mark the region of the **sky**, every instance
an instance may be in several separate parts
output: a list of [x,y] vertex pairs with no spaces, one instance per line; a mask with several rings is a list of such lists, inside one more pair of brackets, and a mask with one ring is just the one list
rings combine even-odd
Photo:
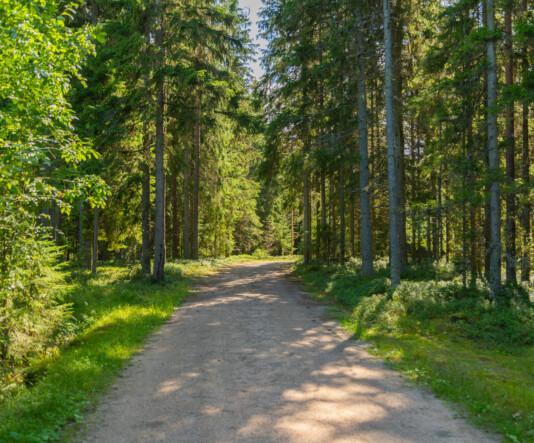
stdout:
[[[259,11],[262,5],[262,0],[239,0],[240,6],[246,11],[250,11],[249,18],[252,24],[251,31],[251,37],[254,43],[258,44],[260,48],[264,48],[266,44],[263,40],[259,39],[258,34],[258,29],[257,24]],[[259,78],[263,72],[258,61],[251,63],[251,67],[256,78]]]

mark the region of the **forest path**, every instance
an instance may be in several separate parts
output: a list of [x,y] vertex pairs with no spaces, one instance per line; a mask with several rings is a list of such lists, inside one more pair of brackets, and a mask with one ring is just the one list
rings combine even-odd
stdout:
[[150,339],[142,353],[136,356],[88,422],[88,431],[84,441],[102,443],[163,442],[220,443],[249,442],[329,443],[340,442],[448,442],[494,442],[494,438],[471,427],[430,394],[413,386],[366,351],[363,344],[352,339],[328,316],[328,308],[311,300],[287,275],[290,264],[256,262],[234,266],[213,277],[202,280],[196,287],[198,294],[176,312],[168,323]]

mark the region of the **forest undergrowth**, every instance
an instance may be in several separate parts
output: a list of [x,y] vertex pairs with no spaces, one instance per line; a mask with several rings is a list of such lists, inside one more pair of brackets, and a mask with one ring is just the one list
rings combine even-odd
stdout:
[[61,322],[54,331],[49,331],[33,354],[28,354],[6,366],[0,367],[0,442],[35,442],[56,441],[62,439],[65,426],[82,421],[84,413],[97,397],[98,393],[106,389],[133,355],[141,348],[146,338],[165,322],[188,294],[192,279],[212,273],[225,264],[225,260],[202,260],[167,264],[165,284],[156,284],[148,277],[140,276],[138,266],[134,267],[108,263],[101,267],[97,276],[93,277],[90,272],[62,264],[46,277],[47,292],[56,293],[57,302],[65,314]]
[[464,288],[455,275],[447,269],[429,265],[412,267],[405,273],[403,282],[394,290],[390,289],[387,269],[383,265],[373,277],[363,277],[359,271],[359,265],[354,261],[344,265],[324,264],[297,265],[295,272],[317,298],[334,303],[341,322],[357,338],[366,340],[373,344],[372,350],[409,378],[428,386],[440,397],[460,405],[459,414],[466,414],[476,423],[487,429],[502,433],[509,442],[534,442],[534,391],[525,387],[534,385],[534,308],[525,290],[520,288],[507,288],[508,293],[504,303],[491,304],[488,290],[481,283],[476,287]]

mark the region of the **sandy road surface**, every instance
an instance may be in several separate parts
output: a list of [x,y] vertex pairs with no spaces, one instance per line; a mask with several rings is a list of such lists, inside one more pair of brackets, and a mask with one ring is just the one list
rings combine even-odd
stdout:
[[135,358],[89,420],[84,441],[103,443],[164,442],[219,443],[248,442],[254,443],[269,442],[309,443],[368,442],[382,443],[397,442],[458,442],[475,443],[497,441],[492,437],[472,428],[431,395],[416,388],[366,352],[364,346],[345,335],[328,316],[325,307],[312,301],[286,276],[289,265],[282,263],[252,263],[233,267],[200,283],[197,292],[148,343],[144,351]]

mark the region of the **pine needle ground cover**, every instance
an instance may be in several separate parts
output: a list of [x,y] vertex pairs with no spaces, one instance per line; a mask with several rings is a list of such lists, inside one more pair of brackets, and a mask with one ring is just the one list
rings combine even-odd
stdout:
[[187,295],[192,279],[215,271],[222,262],[204,261],[168,265],[165,283],[156,285],[148,278],[138,276],[136,270],[122,266],[103,266],[95,279],[86,272],[76,272],[69,269],[61,270],[47,283],[56,285],[52,288],[61,293],[62,300],[71,307],[72,317],[69,323],[70,339],[65,345],[49,349],[46,356],[32,362],[23,371],[23,382],[0,386],[0,442],[36,442],[55,441],[64,438],[63,429],[65,425],[81,421],[84,412],[95,400],[96,394],[108,387],[126,363],[141,347],[147,337],[166,321]]
[[509,304],[492,307],[482,289],[464,289],[454,279],[436,275],[435,271],[411,269],[405,280],[393,293],[388,288],[387,270],[382,269],[373,277],[362,277],[356,265],[349,264],[344,266],[330,265],[297,266],[296,273],[319,299],[332,302],[342,324],[357,337],[373,343],[373,352],[387,360],[393,367],[402,371],[408,378],[427,385],[440,397],[460,405],[458,414],[466,413],[476,424],[501,433],[508,442],[534,442],[534,307],[520,296]]

